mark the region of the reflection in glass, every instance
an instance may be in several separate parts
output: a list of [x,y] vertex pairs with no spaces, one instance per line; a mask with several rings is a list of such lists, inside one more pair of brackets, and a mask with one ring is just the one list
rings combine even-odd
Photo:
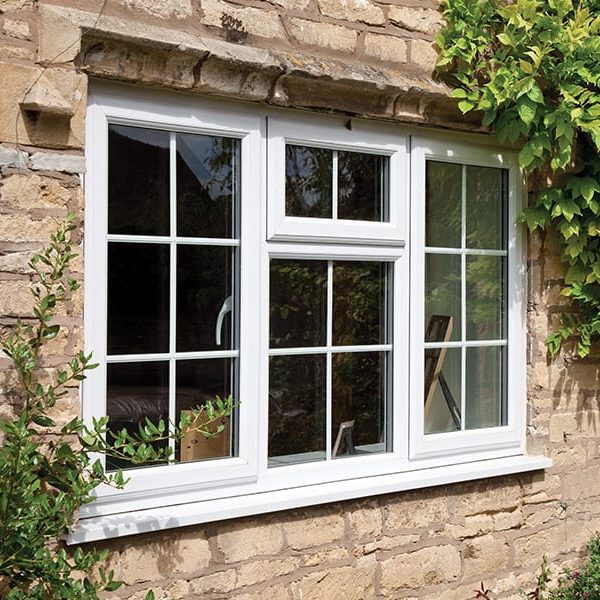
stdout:
[[461,246],[461,225],[462,165],[440,162],[428,161],[426,168],[426,247],[436,247],[457,248]]
[[386,282],[387,264],[379,262],[349,262],[335,261],[333,268],[333,345],[361,345],[386,343]]
[[[161,419],[167,422],[169,414],[169,373],[168,362],[154,362],[122,363],[107,364],[107,414],[109,418],[108,429],[116,434],[123,429],[127,429],[132,435],[139,431],[139,424],[144,424],[146,417],[156,424]],[[135,466],[129,462],[116,458],[106,457],[106,467],[108,471]],[[112,439],[109,433],[108,440]]]
[[466,239],[468,248],[489,249],[506,249],[507,226],[506,221],[506,208],[508,196],[508,173],[506,169],[468,166],[466,177]]
[[477,347],[466,349],[466,408],[465,423],[466,429],[473,429],[506,425],[505,394],[505,385],[504,367],[506,351],[504,347]]
[[[461,348],[442,349],[438,348],[427,348],[425,352],[425,397],[424,401],[425,415],[424,430],[426,434],[454,431],[460,429],[461,386]],[[456,422],[458,417],[458,427]]]
[[[224,399],[233,393],[234,369],[234,359],[179,360],[176,364],[176,414],[178,420],[181,412],[202,406],[208,401],[213,401],[217,395]],[[207,438],[200,434],[190,433],[184,436],[177,448],[177,458],[183,462],[189,461],[231,456],[231,427],[230,418],[224,418],[221,423],[225,428],[223,432],[212,438]],[[215,430],[219,423],[215,423],[211,430]]]
[[287,144],[286,149],[286,180],[285,187],[287,216],[332,218],[332,150]]
[[306,347],[323,346],[326,342],[326,329],[327,261],[272,259],[270,265],[270,344],[272,348],[291,347]]
[[234,249],[229,247],[181,245],[177,246],[177,351],[226,350],[233,348],[233,330],[235,321],[234,304],[230,298],[232,294],[233,260]]
[[[348,456],[368,452],[385,452],[386,396],[386,352],[358,352],[356,353],[334,353],[332,359],[332,457]],[[348,428],[345,432],[343,423]]]
[[387,175],[388,157],[371,154],[352,152],[338,151],[338,218],[343,219],[373,221],[388,221],[387,208]]
[[234,195],[240,187],[235,180],[239,172],[236,168],[239,152],[239,141],[234,139],[201,135],[177,134],[176,142],[177,154],[177,232],[179,236],[228,238],[236,237],[233,229]]
[[467,340],[487,340],[502,339],[506,337],[506,302],[505,283],[506,279],[504,272],[507,258],[495,256],[466,256],[466,283],[467,287],[466,304]]
[[270,466],[274,466],[325,459],[326,393],[326,355],[296,355],[294,356],[274,356],[269,359],[269,437],[268,452]]
[[109,125],[108,174],[108,233],[115,234],[156,235],[169,235],[169,132],[119,125]]
[[107,354],[127,354],[167,352],[169,347],[169,246],[161,244],[108,243],[108,291]]
[[461,340],[461,255],[425,254],[425,330],[427,330],[431,317],[435,315],[452,317],[452,328],[450,341]]

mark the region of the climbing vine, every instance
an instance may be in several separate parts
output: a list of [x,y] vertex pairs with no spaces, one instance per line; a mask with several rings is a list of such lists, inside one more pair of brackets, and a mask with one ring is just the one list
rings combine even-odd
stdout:
[[438,70],[440,76],[455,88],[453,92],[461,112],[481,111],[483,124],[494,129],[500,142],[520,144],[519,163],[525,172],[538,174],[547,184],[521,215],[520,221],[526,222],[530,230],[554,228],[560,239],[561,259],[567,266],[563,294],[573,300],[573,306],[561,315],[560,325],[546,340],[550,354],[557,355],[565,339],[575,338],[579,357],[587,356],[594,338],[600,335],[600,0],[443,0],[446,23],[437,40],[440,51]]

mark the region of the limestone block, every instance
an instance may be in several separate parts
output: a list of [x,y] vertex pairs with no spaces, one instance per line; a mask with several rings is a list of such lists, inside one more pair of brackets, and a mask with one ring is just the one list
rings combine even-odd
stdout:
[[30,39],[30,29],[29,24],[25,21],[6,19],[3,26],[3,32],[7,35],[14,38],[26,40]]
[[422,9],[414,7],[398,6],[391,6],[388,15],[390,21],[407,30],[419,32],[434,35],[439,31],[443,23],[442,15],[438,11],[426,8]]
[[190,586],[189,582],[184,580],[185,581],[178,581],[168,588],[167,592],[169,600],[182,600],[188,596],[190,592]]
[[279,15],[274,11],[259,9],[252,7],[238,7],[226,3],[221,0],[202,0],[201,5],[203,13],[203,24],[223,28],[222,15],[228,15],[241,21],[243,30],[249,34],[269,38],[285,39],[286,37]]
[[318,4],[321,13],[327,16],[344,21],[354,22],[358,21],[373,25],[382,25],[385,21],[385,17],[383,11],[378,7],[368,0],[319,0]]
[[374,587],[375,574],[377,565],[376,561],[366,561],[355,566],[349,566],[331,569],[326,571],[313,573],[292,584],[291,590],[293,600],[320,600],[324,599],[333,600],[369,600],[375,598]]
[[512,511],[520,505],[521,493],[520,485],[512,480],[493,479],[486,481],[471,482],[461,486],[461,492],[454,500],[454,513],[458,516],[474,515],[487,512]]
[[52,62],[61,62],[66,63],[75,59],[80,49],[81,32],[79,23],[68,15],[63,9],[45,4],[41,4],[39,8],[39,20],[38,61],[43,63]]
[[0,206],[15,209],[49,209],[66,207],[71,197],[71,191],[63,186],[57,179],[36,175],[13,174],[0,180]]
[[33,252],[11,252],[11,253],[0,255],[0,273],[7,273],[24,275],[28,275],[33,272],[29,265]]
[[310,3],[310,0],[272,0],[273,3],[283,7],[284,8],[289,11],[295,11],[293,10],[301,11],[307,8]]
[[395,556],[381,563],[381,584],[384,595],[396,590],[405,589],[417,589],[427,586],[441,584],[447,584],[458,579],[461,573],[461,567],[460,552],[452,545],[439,545],[438,546],[425,548],[411,553]]
[[34,58],[34,52],[30,48],[16,45],[4,45],[0,47],[0,56],[3,60],[7,62],[11,60],[31,62]]
[[209,575],[204,575],[190,582],[190,589],[192,594],[203,596],[205,594],[211,593],[224,594],[233,590],[236,584],[236,573],[235,569],[228,569],[230,570],[216,572]]
[[479,578],[499,571],[503,569],[508,565],[510,548],[506,540],[495,537],[491,535],[487,535],[482,537],[472,539],[467,542],[465,546],[464,557],[464,571],[463,576],[466,578]]
[[339,547],[310,553],[304,552],[302,558],[302,566],[319,566],[328,563],[334,563],[345,560],[349,557],[348,551],[342,547]]
[[356,31],[342,26],[326,23],[321,23],[293,17],[290,21],[291,25],[291,32],[295,39],[302,44],[325,47],[333,50],[346,51],[352,51],[355,49],[358,35]]
[[575,500],[600,496],[600,463],[583,469],[579,469],[567,473],[564,478],[564,494],[567,499]]
[[554,443],[564,443],[566,436],[573,434],[578,430],[577,416],[572,413],[562,414],[553,414],[550,418],[550,425],[549,429],[550,433],[550,441]]
[[362,550],[364,554],[370,554],[377,551],[385,551],[395,549],[404,546],[415,544],[421,539],[419,535],[413,534],[406,534],[402,535],[397,535],[388,537],[384,537],[380,540],[366,544],[363,546]]
[[296,570],[299,565],[299,559],[294,557],[289,557],[282,559],[247,562],[239,567],[237,575],[236,587],[242,587],[264,582],[276,577],[282,576],[290,573]]
[[262,555],[277,555],[283,547],[283,535],[280,525],[260,523],[255,524],[243,522],[228,523],[223,526],[216,537],[217,546],[224,556],[225,562],[231,563]]
[[524,565],[539,564],[542,556],[553,557],[563,549],[564,533],[564,529],[558,526],[536,532],[514,540],[513,544],[515,555],[515,564]]
[[427,41],[411,39],[410,60],[414,65],[430,74],[434,71],[437,59],[438,56],[433,44]]
[[[0,214],[0,242],[37,242],[44,243],[48,241],[51,235],[57,228],[57,219],[50,217],[35,218],[25,214],[18,214]],[[66,209],[63,214],[66,216]]]
[[228,600],[289,600],[289,598],[287,586],[282,585],[272,586],[273,587],[264,588],[252,593],[244,593],[240,595],[228,596]]
[[20,168],[26,168],[27,164],[26,162],[28,157],[27,153],[14,148],[4,146],[0,146],[0,167],[4,166]]
[[211,554],[208,541],[202,533],[198,531],[192,531],[188,533],[183,533],[177,536],[171,536],[169,549],[173,556],[178,558],[173,569],[173,573],[179,573],[187,575],[206,568],[210,560]]
[[188,17],[192,14],[192,7],[191,0],[162,0],[158,2],[154,0],[118,0],[119,3],[130,9],[142,11],[156,17],[165,19],[173,17],[181,19]]
[[367,33],[364,41],[365,49],[365,53],[369,56],[385,61],[403,63],[407,61],[407,43],[402,39],[392,36]]
[[32,7],[34,3],[34,0],[0,0],[0,11],[7,13],[14,11],[26,9]]
[[87,77],[72,70],[62,69],[50,69],[43,72],[45,80],[52,83],[55,88],[59,88],[72,107],[75,115],[71,118],[58,118],[52,115],[40,114],[32,118],[22,113],[20,106],[35,83],[41,80],[42,71],[40,68],[0,62],[0,77],[5,93],[0,94],[0,114],[4,115],[0,123],[0,142],[17,143],[42,146],[49,148],[82,147],[84,138],[84,128],[83,123],[86,107]]
[[0,314],[4,317],[8,316],[13,317],[28,317],[32,316],[33,299],[30,290],[28,281],[2,281],[0,297]]
[[314,514],[307,515],[301,512],[293,521],[285,522],[283,526],[287,543],[292,549],[297,550],[314,547],[325,544],[334,542],[339,539],[344,535],[344,521],[341,514]]
[[387,506],[385,512],[385,528],[391,530],[421,528],[446,522],[448,518],[447,498],[437,490],[429,490],[404,494],[393,499]]
[[31,168],[34,170],[55,171],[80,174],[85,172],[85,157],[78,155],[59,154],[42,152],[36,152],[30,156]]
[[359,539],[368,538],[372,539],[380,535],[382,531],[382,516],[380,507],[376,501],[362,502],[359,507],[348,512],[348,520],[355,536]]

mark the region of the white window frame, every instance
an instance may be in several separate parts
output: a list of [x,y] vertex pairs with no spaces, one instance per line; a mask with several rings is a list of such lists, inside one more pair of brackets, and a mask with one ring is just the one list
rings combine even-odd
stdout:
[[[463,144],[433,131],[429,138],[413,129],[352,120],[352,131],[343,128],[342,118],[302,115],[245,104],[163,92],[142,91],[116,84],[92,82],[86,123],[88,172],[85,177],[85,348],[100,365],[82,386],[84,419],[105,415],[106,341],[107,155],[109,122],[195,133],[238,137],[241,141],[241,233],[239,402],[239,457],[128,470],[131,480],[124,491],[100,488],[95,502],[81,509],[79,522],[68,539],[75,543],[329,502],[550,467],[550,459],[525,455],[524,293],[522,243],[518,233],[510,239],[509,310],[510,361],[509,420],[507,427],[445,434],[423,435],[423,364],[423,295],[424,166],[427,158],[510,168],[510,224],[514,222],[521,201],[522,183],[513,155],[492,150],[479,136]],[[390,452],[268,468],[269,261],[273,258],[383,261],[393,265],[393,372],[392,447]],[[311,143],[340,148],[340,129],[345,140],[341,147],[362,150],[361,137],[366,130],[369,148],[389,148],[394,137],[397,165],[406,172],[394,174],[395,186],[390,185],[391,210],[395,203],[394,224],[358,222],[357,238],[331,231],[331,222],[316,230],[311,218],[292,231],[273,231],[274,186],[272,153],[285,151],[280,141],[274,144],[273,123],[278,121],[289,133],[295,125]]]

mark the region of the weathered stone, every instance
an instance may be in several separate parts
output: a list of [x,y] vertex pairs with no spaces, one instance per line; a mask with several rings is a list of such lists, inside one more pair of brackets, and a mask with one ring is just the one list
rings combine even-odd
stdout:
[[413,39],[411,41],[410,58],[411,63],[430,74],[434,73],[438,55],[432,43],[423,40]]
[[373,539],[381,534],[382,530],[382,517],[381,510],[377,502],[369,502],[363,503],[359,507],[348,512],[348,521],[355,535],[358,539],[367,538]]
[[415,544],[420,540],[420,536],[415,534],[406,534],[404,535],[397,535],[389,537],[384,537],[380,540],[366,544],[363,548],[363,554],[369,554],[378,551],[384,551],[398,548],[404,546]]
[[480,577],[492,572],[501,570],[507,566],[509,561],[509,557],[510,547],[506,540],[495,537],[491,535],[487,535],[482,537],[470,540],[465,544],[464,557],[464,571],[463,575],[465,578]]
[[578,429],[577,416],[571,413],[565,414],[558,414],[555,414],[550,417],[550,426],[549,430],[550,434],[550,441],[554,443],[564,442],[568,436],[575,433]]
[[0,273],[28,274],[33,272],[29,265],[33,252],[12,252],[4,255],[0,255]]
[[431,35],[435,35],[444,23],[441,15],[438,11],[430,9],[421,9],[413,7],[399,6],[390,6],[388,14],[389,20],[393,23],[407,30],[425,33]]
[[291,590],[293,600],[320,600],[324,599],[367,600],[374,598],[374,581],[377,564],[374,560],[360,563],[356,566],[350,566],[330,569],[326,571],[313,573],[292,584]]
[[193,594],[202,596],[211,593],[218,593],[222,594],[230,592],[236,585],[236,569],[230,569],[226,571],[221,571],[207,575],[203,575],[198,578],[190,582],[190,589]]
[[287,10],[293,11],[297,10],[300,11],[306,9],[309,4],[311,0],[272,0],[273,3],[283,7]]
[[299,550],[334,542],[344,535],[344,522],[341,514],[332,514],[312,515],[308,518],[304,517],[302,512],[299,517],[292,521],[285,522],[283,526],[287,542],[290,547],[295,550]]
[[0,47],[0,56],[2,60],[7,61],[14,59],[18,62],[31,62],[35,56],[33,50],[28,47],[25,47],[17,45],[4,45]]
[[344,547],[331,548],[333,549],[322,550],[311,553],[305,551],[303,555],[302,566],[320,566],[329,563],[338,563],[347,559],[348,559],[349,555],[348,551]]
[[222,18],[225,14],[241,21],[240,32],[268,38],[278,38],[282,39],[286,37],[281,20],[276,12],[252,7],[237,7],[234,5],[226,3],[221,0],[202,0],[201,5],[203,13],[203,22],[207,25],[223,28],[224,26]]
[[71,173],[85,173],[85,157],[65,154],[57,154],[42,152],[37,152],[30,156],[31,168],[34,170],[57,171]]
[[190,584],[185,580],[183,581],[178,581],[168,588],[167,592],[169,600],[182,600],[187,597],[190,593]]
[[309,45],[323,47],[341,51],[352,51],[355,49],[358,35],[356,31],[342,26],[333,24],[316,22],[298,18],[290,18],[291,32],[298,42]]
[[38,60],[43,63],[52,62],[70,62],[79,54],[81,34],[79,24],[72,19],[64,9],[46,4],[41,4],[39,8],[40,20],[38,48]]
[[427,527],[433,524],[441,524],[447,521],[448,517],[447,501],[445,497],[438,492],[417,492],[401,495],[387,505],[385,512],[385,528],[393,530]]
[[407,60],[407,47],[406,42],[402,39],[392,36],[367,33],[364,41],[365,49],[365,53],[368,55],[383,61],[405,63]]
[[517,483],[509,483],[496,479],[475,482],[463,485],[461,493],[455,498],[454,512],[458,516],[463,516],[474,515],[487,512],[508,511],[514,510],[519,506],[521,494],[520,488]]
[[43,177],[36,174],[32,175],[13,174],[0,180],[0,206],[21,210],[46,208],[50,209],[66,207],[71,197],[71,192],[55,179]]
[[0,166],[4,166],[20,168],[26,168],[27,153],[14,148],[4,146],[0,146]]
[[373,25],[382,25],[385,21],[385,17],[383,11],[378,7],[368,0],[318,0],[319,8],[322,14],[344,21],[354,22],[359,21]]
[[6,35],[19,39],[27,40],[30,39],[30,28],[28,23],[24,21],[15,20],[9,19],[5,19],[3,26],[3,30]]
[[0,12],[8,13],[14,11],[32,8],[34,0],[0,0]]
[[276,585],[278,586],[267,587],[252,593],[244,593],[240,595],[228,596],[228,600],[289,600],[287,586],[281,585]]
[[231,563],[262,555],[276,555],[283,548],[283,537],[281,526],[277,524],[248,524],[243,522],[225,524],[216,537],[217,546],[224,555],[225,562]]
[[[57,219],[50,217],[34,218],[22,213],[15,214],[0,214],[0,242],[39,242],[44,243],[50,239],[50,235],[57,229]],[[63,215],[66,216],[66,209]]]
[[294,557],[283,558],[285,559],[259,561],[255,561],[244,564],[239,567],[237,574],[236,587],[240,587],[248,586],[267,581],[273,578],[288,574],[296,570],[299,564],[299,560]]
[[1,285],[2,289],[0,296],[0,314],[6,317],[28,317],[32,315],[33,299],[30,290],[28,281],[3,281]]
[[145,12],[155,17],[164,18],[168,18],[173,17],[182,19],[192,15],[192,7],[191,0],[161,0],[159,3],[154,0],[117,0],[122,4],[128,8]]
[[381,584],[384,595],[400,589],[418,589],[425,586],[447,583],[457,580],[461,573],[461,567],[460,552],[452,545],[439,545],[434,547],[425,548],[411,553],[395,556],[381,563]]
[[600,463],[583,469],[579,469],[573,472],[568,472],[564,477],[564,494],[566,498],[573,500],[600,496]]

